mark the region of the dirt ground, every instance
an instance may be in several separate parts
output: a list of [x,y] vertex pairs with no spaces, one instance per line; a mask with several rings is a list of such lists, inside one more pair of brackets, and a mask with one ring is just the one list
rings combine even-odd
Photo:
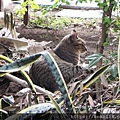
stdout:
[[[84,20],[86,21],[86,25],[85,22],[81,25],[78,25],[74,27],[66,28],[65,28],[61,30],[51,30],[39,28],[28,28],[24,26],[17,27],[17,32],[20,33],[19,38],[25,37],[27,39],[33,39],[37,41],[37,42],[48,41],[53,41],[56,46],[62,38],[66,35],[70,33],[74,28],[77,32],[79,37],[86,41],[87,51],[84,55],[84,57],[88,57],[86,56],[91,55],[94,53],[96,53],[97,45],[98,42],[101,37],[101,31],[102,33],[101,26],[101,20],[99,20],[97,24],[95,25],[97,26],[92,26],[87,24],[88,21],[92,21],[92,19],[88,19],[90,20]],[[108,53],[106,52],[111,51],[112,48],[115,52],[117,49],[118,42],[116,42],[113,48],[109,46],[106,46],[104,51],[107,55]],[[112,34],[108,37],[112,40],[114,37],[114,35]]]
[[95,53],[96,51],[96,44],[98,41],[101,34],[101,30],[98,28],[84,28],[86,27],[82,26],[83,27],[79,26],[71,28],[67,28],[60,30],[51,30],[39,28],[27,28],[23,26],[21,26],[17,28],[17,32],[21,34],[18,36],[19,38],[24,37],[28,39],[33,39],[37,41],[37,42],[48,41],[52,41],[56,44],[54,45],[58,44],[59,41],[66,35],[70,33],[71,33],[71,32],[74,28],[77,32],[79,36],[80,37],[86,41],[86,45],[88,49],[88,52],[90,52],[89,54]]

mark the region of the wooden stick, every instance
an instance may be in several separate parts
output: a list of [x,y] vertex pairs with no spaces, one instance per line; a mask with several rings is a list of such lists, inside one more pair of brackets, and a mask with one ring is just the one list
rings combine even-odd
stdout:
[[[4,77],[12,81],[13,82],[17,82],[18,83],[23,87],[29,87],[27,82],[26,81],[19,78],[8,73],[4,75]],[[37,91],[41,93],[46,94],[46,90],[50,95],[55,96],[55,94],[51,92],[40,87],[36,85],[34,85]]]
[[[25,26],[27,25],[30,19],[30,5],[27,5],[26,7],[27,11],[26,11],[23,19]],[[26,0],[23,1],[26,2]]]

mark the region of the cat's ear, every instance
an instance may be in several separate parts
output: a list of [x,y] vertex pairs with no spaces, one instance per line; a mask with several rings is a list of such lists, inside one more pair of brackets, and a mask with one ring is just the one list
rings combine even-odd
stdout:
[[73,30],[70,34],[66,35],[63,39],[65,43],[66,41],[66,45],[68,43],[72,43],[77,40],[75,39],[78,39],[78,35],[76,31],[77,30]]
[[73,30],[71,33],[70,37],[71,39],[69,40],[74,40],[78,38],[78,33],[75,31],[77,30]]

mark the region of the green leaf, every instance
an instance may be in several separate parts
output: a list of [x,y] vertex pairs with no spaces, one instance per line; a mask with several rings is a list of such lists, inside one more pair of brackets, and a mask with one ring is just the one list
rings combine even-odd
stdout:
[[75,5],[77,5],[79,1],[77,0],[75,3]]
[[109,104],[113,103],[117,105],[120,105],[120,100],[110,100],[103,103],[105,104]]
[[98,80],[99,77],[107,71],[110,66],[111,65],[107,65],[105,66],[104,66],[99,69],[94,73],[91,75],[90,74],[90,78],[89,76],[86,80],[82,81],[84,86],[83,89],[84,90],[85,89]]
[[90,68],[97,64],[99,61],[103,56],[99,56],[101,57],[96,58],[91,61],[90,62],[88,66],[88,68]]
[[112,54],[112,58],[117,58],[118,57],[118,53],[117,52],[113,52]]
[[104,4],[100,2],[99,1],[98,6],[101,8],[105,7],[104,6]]
[[92,60],[100,57],[104,55],[102,54],[93,54],[89,56],[84,59],[91,61]]
[[[1,98],[0,101],[0,109],[4,109],[6,107],[10,106],[10,102],[9,104],[5,99],[6,98]],[[5,120],[8,116],[7,112],[2,112],[1,114],[2,120]]]
[[53,110],[54,109],[55,109],[54,105],[53,105],[50,103],[41,103],[43,104],[38,104],[30,106],[31,107],[26,108],[19,112],[17,113],[19,114],[14,114],[16,115],[11,116],[5,120],[21,120],[22,119],[23,120],[27,118],[30,118],[32,115],[32,117],[36,115],[37,114],[41,114],[41,116],[45,115],[45,113],[47,113]]
[[65,82],[61,72],[55,60],[49,52],[44,52],[44,54],[42,54],[45,58],[51,70],[51,71],[55,78],[56,82],[57,83],[60,90],[64,99],[66,99],[66,105],[71,113],[75,114],[76,112],[76,111],[73,104],[72,105],[72,101],[68,92],[68,90]]
[[68,5],[70,5],[70,2],[66,1],[65,3]]
[[115,78],[116,78],[118,73],[118,68],[116,64],[114,64],[109,68],[111,75]]
[[109,80],[114,81],[115,81],[115,79],[111,74],[108,76]]
[[104,20],[103,24],[107,23],[109,26],[111,23],[111,21],[109,17],[105,17]]
[[110,60],[106,59],[105,62],[108,63],[109,61]]
[[[24,70],[22,70],[20,71],[22,75],[25,75],[23,76],[27,79],[25,79],[27,82],[30,88],[35,92],[36,92],[36,90],[32,81],[28,75]],[[0,59],[2,59],[6,61],[6,62],[13,63],[14,61],[6,57],[7,56],[0,55]]]
[[58,113],[62,115],[62,119],[66,120],[65,116],[65,112],[63,115],[63,111],[58,104],[50,94],[46,91],[47,94],[55,107]]
[[104,9],[106,12],[109,8],[109,6],[106,6]]
[[51,10],[44,10],[42,13],[42,15],[44,15]]
[[85,58],[85,59],[90,61],[89,66],[88,64],[88,68],[90,68],[97,64],[98,61],[102,58],[103,58],[103,55],[101,54],[94,54],[92,55],[91,55]]
[[109,43],[108,38],[107,37],[106,40],[103,44],[104,47],[110,44]]
[[118,33],[118,29],[114,27],[115,28],[113,28],[115,33]]
[[103,45],[104,47],[108,45],[109,43],[108,42],[104,42]]
[[36,54],[31,56],[18,60],[16,60],[16,61],[9,64],[5,66],[1,67],[0,68],[0,76],[2,76],[6,74],[7,73],[15,72],[23,69],[35,62],[41,55],[42,54]]

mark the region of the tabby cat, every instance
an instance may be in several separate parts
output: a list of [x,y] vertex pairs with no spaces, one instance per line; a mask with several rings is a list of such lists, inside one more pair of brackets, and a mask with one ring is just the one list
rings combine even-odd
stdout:
[[[49,51],[52,55],[56,61],[58,65],[65,80],[66,84],[70,82],[70,80],[81,75],[82,73],[82,68],[78,65],[77,65],[79,60],[80,54],[81,53],[85,52],[87,49],[85,45],[85,41],[80,38],[79,39],[75,30],[74,29],[72,33],[65,36],[61,41],[53,50]],[[33,81],[33,83],[43,87],[52,92],[58,90],[58,87],[54,77],[52,74],[50,69],[45,59],[43,57],[41,58],[31,66],[29,73],[30,76]]]

